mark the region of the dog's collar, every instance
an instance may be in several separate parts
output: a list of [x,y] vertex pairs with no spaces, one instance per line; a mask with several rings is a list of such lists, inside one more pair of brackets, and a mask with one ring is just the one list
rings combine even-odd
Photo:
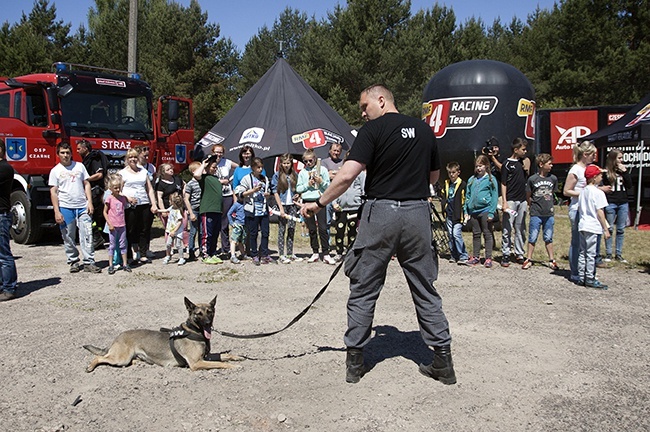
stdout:
[[171,329],[161,328],[159,331],[169,333],[169,342],[170,348],[175,358],[181,367],[187,367],[188,365],[185,359],[174,346],[174,340],[176,339],[187,338],[191,340],[202,342],[205,344],[204,353],[204,358],[207,358],[211,351],[210,340],[206,338],[202,332],[196,331],[191,324],[187,322]]

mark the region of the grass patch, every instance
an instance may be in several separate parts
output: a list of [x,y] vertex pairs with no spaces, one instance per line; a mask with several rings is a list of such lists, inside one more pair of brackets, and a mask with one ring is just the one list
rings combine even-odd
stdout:
[[209,283],[214,283],[223,282],[227,280],[230,281],[239,280],[239,271],[235,269],[231,268],[224,267],[217,270],[206,272],[201,272],[197,277],[196,282]]
[[183,276],[177,277],[160,273],[154,271],[149,273],[133,272],[133,276],[137,279],[143,280],[147,279],[160,280],[176,280],[174,279],[182,280],[186,279]]
[[[626,227],[623,248],[623,256],[628,260],[628,264],[611,261],[610,266],[621,268],[650,267],[650,250],[647,246],[650,242],[650,231],[636,230],[632,227]],[[568,253],[571,237],[571,230],[567,206],[555,206],[555,220],[553,242],[553,246],[555,258],[561,266],[568,267]],[[542,237],[541,231],[533,255],[533,260],[537,262],[548,262],[548,257]],[[501,254],[501,231],[495,231],[495,241],[493,255],[500,258]],[[472,232],[463,232],[463,237],[468,253],[472,255]],[[601,254],[605,255],[605,245],[603,239],[601,247]],[[527,231],[525,239],[529,237]],[[528,231],[528,219],[526,227]]]

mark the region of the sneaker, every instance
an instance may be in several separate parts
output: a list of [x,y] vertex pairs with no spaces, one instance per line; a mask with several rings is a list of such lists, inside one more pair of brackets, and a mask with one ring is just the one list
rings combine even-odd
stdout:
[[223,262],[217,255],[213,255],[211,258],[212,264],[222,264]]
[[180,258],[177,264],[177,265],[182,266],[182,265],[186,264],[186,259],[182,258]]
[[612,256],[613,255],[609,254],[602,260],[605,262],[611,262],[612,260]]
[[337,253],[333,258],[337,264],[343,260],[343,255]]
[[597,280],[586,280],[584,284],[585,287],[593,288],[603,290],[607,290],[608,286],[604,284]]
[[314,263],[320,260],[318,253],[315,253],[306,261],[309,263]]
[[260,263],[265,265],[271,263],[272,261],[272,260],[269,256],[265,256],[260,258]]
[[162,264],[166,265],[167,264],[170,262],[170,256],[165,256],[162,261]]
[[449,258],[448,262],[452,264],[456,263],[457,261],[452,257],[453,258]]
[[123,269],[125,271],[131,273],[132,271],[131,267],[127,265],[125,265]]
[[532,267],[532,261],[529,259],[525,259],[525,260],[522,265],[522,269],[525,270],[526,270]]
[[279,262],[283,264],[290,264],[291,262],[291,258],[290,260],[287,256],[282,255],[279,259]]
[[289,257],[292,260],[290,261],[298,262],[302,262],[303,260],[303,258],[299,257],[294,254]]
[[561,269],[559,267],[555,260],[550,260],[548,265],[552,270],[557,271]]
[[467,260],[467,265],[471,265],[471,266],[475,265],[480,264],[480,259],[477,257],[472,257],[474,256],[470,257],[468,261]]
[[487,268],[492,268],[493,263],[491,258],[486,258],[484,263],[484,267]]
[[81,269],[79,262],[75,262],[70,265],[69,273],[76,273],[80,271]]
[[621,256],[619,255],[617,255],[615,259],[616,259],[617,262],[623,263],[627,264],[629,262]]
[[151,260],[145,256],[146,257],[141,257],[139,260],[140,263],[145,264],[151,263]]
[[334,265],[337,263],[335,259],[329,255],[325,255],[323,259],[323,262],[330,265]]
[[510,266],[510,262],[509,257],[503,256],[500,265],[503,267],[508,267]]
[[519,255],[517,256],[516,257],[516,262],[519,264],[523,264],[525,262],[525,258],[523,256]]
[[155,254],[150,250],[148,250],[145,254],[146,258],[151,259],[155,258]]
[[259,257],[253,257],[253,264],[257,266],[261,265],[260,264],[260,260]]
[[231,263],[236,264],[238,264],[242,262],[234,255],[233,254],[230,258]]
[[101,273],[102,269],[98,267],[94,264],[88,264],[84,265],[84,272],[95,273]]
[[113,275],[115,272],[115,268],[111,266],[108,269],[108,273],[109,275]]
[[16,294],[12,292],[4,291],[3,290],[0,294],[0,302],[8,301],[16,298]]
[[456,262],[458,266],[459,265],[467,265],[468,263],[468,259],[460,258],[462,259],[460,259]]

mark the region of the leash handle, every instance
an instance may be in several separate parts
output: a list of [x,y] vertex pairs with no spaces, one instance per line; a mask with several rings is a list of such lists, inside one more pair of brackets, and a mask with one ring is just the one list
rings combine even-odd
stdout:
[[332,273],[328,281],[327,282],[316,295],[308,306],[294,318],[285,326],[278,330],[270,332],[243,335],[215,330],[218,334],[227,337],[242,339],[252,339],[268,337],[281,332],[292,326],[302,318],[308,311],[320,298],[326,291],[332,281],[337,275],[344,263],[342,260]]

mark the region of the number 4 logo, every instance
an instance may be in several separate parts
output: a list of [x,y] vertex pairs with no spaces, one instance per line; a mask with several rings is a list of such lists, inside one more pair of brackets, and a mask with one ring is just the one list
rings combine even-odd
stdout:
[[307,149],[311,149],[321,147],[325,145],[326,143],[324,132],[320,129],[316,129],[315,130],[307,131],[305,134],[309,135],[303,141],[303,146]]

